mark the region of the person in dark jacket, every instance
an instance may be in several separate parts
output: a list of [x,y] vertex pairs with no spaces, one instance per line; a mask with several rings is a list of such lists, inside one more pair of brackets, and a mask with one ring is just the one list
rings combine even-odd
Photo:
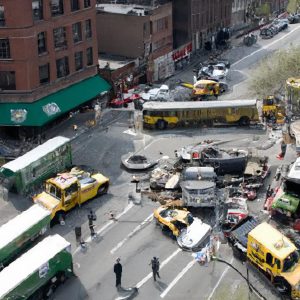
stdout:
[[121,286],[122,269],[122,266],[120,262],[120,258],[117,258],[116,262],[114,266],[114,272],[116,275],[116,286],[117,288]]
[[156,275],[159,279],[160,277],[159,272],[160,264],[158,258],[154,257],[153,258],[150,263],[149,266],[151,263],[152,268],[153,276],[154,281],[156,281]]
[[285,156],[287,148],[287,144],[285,144],[285,143],[282,139],[281,144],[281,152],[278,156],[277,154],[277,158],[282,160]]
[[88,215],[89,227],[91,234],[92,239],[94,237],[95,237],[96,234],[95,233],[93,221],[96,221],[97,217],[96,219],[96,216],[92,210],[90,210],[90,213]]

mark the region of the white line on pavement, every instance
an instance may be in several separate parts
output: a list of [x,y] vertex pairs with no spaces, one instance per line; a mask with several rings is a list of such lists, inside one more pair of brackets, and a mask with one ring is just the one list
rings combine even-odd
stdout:
[[175,285],[184,275],[197,261],[194,259],[180,272],[168,286],[160,296],[162,298],[164,298],[167,294]]
[[[166,264],[180,252],[183,250],[179,248],[174,252],[166,259],[162,262],[160,264],[160,269],[162,269]],[[147,282],[152,276],[152,272],[150,273],[139,282],[137,283],[136,287],[139,288]]]
[[152,213],[141,223],[132,231],[120,242],[109,252],[112,254],[113,254],[121,247],[122,247],[125,242],[129,239],[137,232],[147,223],[151,221],[152,221],[153,215],[153,213]]
[[294,32],[295,31],[299,29],[300,27],[300,26],[298,26],[292,30],[281,37],[275,40],[269,44],[255,51],[239,60],[232,64],[232,66],[233,66],[241,62],[249,57],[250,57],[259,52],[268,48],[273,45],[279,41],[283,39]]
[[[228,271],[229,270],[229,266],[227,266],[220,277],[218,281],[214,287],[211,293],[207,299],[207,300],[211,300],[213,295],[214,294],[216,289],[217,289],[223,278]],[[230,261],[230,264],[232,264],[233,260],[233,256]]]
[[[130,202],[125,208],[122,212],[115,217],[116,219],[117,220],[124,215],[134,206],[133,202]],[[102,227],[97,231],[96,232],[97,235],[99,235],[103,232],[109,227],[116,222],[112,220],[111,220],[108,222]],[[73,255],[77,253],[77,252],[81,250],[81,246],[78,246],[73,253]],[[83,242],[88,243],[89,243],[93,240],[91,239],[93,238],[89,237]]]

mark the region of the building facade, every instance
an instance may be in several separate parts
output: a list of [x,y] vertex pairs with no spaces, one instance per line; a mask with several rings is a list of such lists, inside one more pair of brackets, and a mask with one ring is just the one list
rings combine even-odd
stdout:
[[192,47],[193,51],[203,48],[206,42],[213,42],[218,31],[223,28],[231,26],[232,0],[177,0],[173,2],[173,23],[174,33],[173,37],[174,41],[174,50],[192,41]]
[[250,16],[247,14],[248,10],[248,5],[249,5],[251,1],[249,0],[234,0],[232,3],[232,11],[231,24],[231,28],[234,30],[238,30],[243,28],[250,20]]
[[155,7],[149,6],[131,5],[99,4],[97,7],[97,36],[99,53],[107,54],[129,58],[139,58],[141,65],[147,64],[147,78],[149,82],[161,80],[171,75],[174,71],[174,64],[172,58],[173,43],[172,22],[172,3],[169,2]]
[[96,13],[95,8],[96,0],[0,0],[0,126],[16,126],[40,127],[66,112],[95,96],[103,89],[109,89],[105,81],[102,88],[97,88],[87,96],[83,91],[79,98],[78,92],[92,81],[101,85],[101,78],[97,78],[98,51],[96,36]]

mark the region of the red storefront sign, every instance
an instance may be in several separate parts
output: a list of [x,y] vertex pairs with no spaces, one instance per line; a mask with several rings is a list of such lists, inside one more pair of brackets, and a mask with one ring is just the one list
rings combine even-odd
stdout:
[[180,60],[188,56],[192,51],[192,44],[191,42],[189,43],[183,47],[177,50],[174,50],[173,54],[172,55],[173,60],[176,61]]

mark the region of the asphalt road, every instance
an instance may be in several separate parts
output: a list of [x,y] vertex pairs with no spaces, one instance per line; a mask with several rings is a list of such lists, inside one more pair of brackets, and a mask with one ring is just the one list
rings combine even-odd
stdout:
[[[129,152],[143,153],[152,158],[158,158],[163,155],[174,156],[174,150],[188,144],[195,143],[208,138],[224,142],[223,147],[239,147],[251,149],[269,157],[275,171],[278,162],[275,157],[279,150],[278,143],[266,150],[256,150],[268,142],[268,132],[237,128],[209,129],[190,129],[161,132],[147,132],[137,135],[128,128],[131,121],[131,114],[124,112],[119,115],[106,131],[100,127],[83,134],[73,141],[75,163],[91,165],[110,177],[111,186],[108,194],[92,201],[68,214],[65,226],[55,226],[50,233],[58,232],[72,243],[74,256],[74,269],[76,276],[59,288],[55,294],[55,299],[122,299],[115,287],[113,267],[116,258],[120,256],[123,267],[122,287],[136,286],[140,289],[136,299],[209,299],[232,299],[258,299],[252,294],[248,297],[248,287],[244,279],[227,266],[219,262],[212,262],[207,266],[201,266],[196,263],[190,253],[181,251],[175,241],[165,236],[152,220],[152,212],[158,205],[144,197],[139,205],[128,202],[128,194],[134,190],[134,185],[130,182],[132,174],[120,167],[121,156]],[[249,96],[246,79],[257,62],[276,49],[287,46],[291,43],[299,43],[300,25],[295,25],[270,40],[259,40],[258,44],[251,47],[237,46],[225,55],[233,61],[231,80],[234,92],[225,97],[244,98]],[[267,299],[279,299],[271,290],[270,286],[255,271],[250,271],[250,280],[264,295]],[[97,241],[90,241],[86,215],[90,209],[94,209],[97,215],[96,228],[98,235]],[[246,267],[232,257],[232,251],[225,245],[221,245],[218,255],[238,268],[242,273],[246,274]],[[161,264],[161,279],[155,283],[152,278],[149,263],[153,256],[159,257]],[[82,225],[83,236],[88,246],[84,253],[77,247],[75,241],[74,226]],[[259,212],[264,200],[260,198],[249,204],[252,211]],[[177,75],[184,80],[192,77],[192,67]],[[293,161],[295,155],[292,148],[288,148],[286,162]],[[117,221],[109,220],[109,211],[116,213]]]

